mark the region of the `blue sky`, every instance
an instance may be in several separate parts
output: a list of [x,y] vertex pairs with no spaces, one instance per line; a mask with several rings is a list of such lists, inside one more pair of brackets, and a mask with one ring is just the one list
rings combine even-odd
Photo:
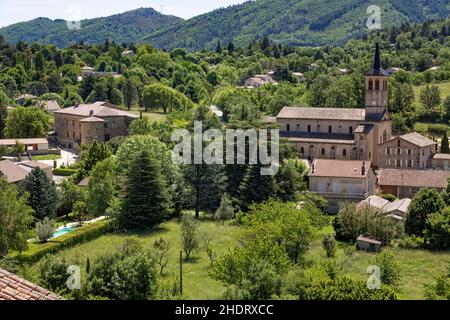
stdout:
[[74,12],[73,7],[78,7],[82,19],[107,16],[142,7],[151,7],[165,14],[170,14],[184,18],[189,18],[193,16],[211,11],[216,8],[225,7],[234,4],[245,2],[244,0],[0,0],[0,27],[23,21],[27,21],[39,17],[45,17],[53,19],[60,18],[70,20]]

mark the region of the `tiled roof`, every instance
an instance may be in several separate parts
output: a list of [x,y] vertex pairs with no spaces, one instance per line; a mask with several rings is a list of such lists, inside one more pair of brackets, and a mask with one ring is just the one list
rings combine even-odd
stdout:
[[368,206],[382,211],[382,210],[389,202],[389,201],[381,197],[374,195],[372,195],[367,198],[359,203],[358,203],[357,207],[359,208],[363,206]]
[[82,122],[105,122],[104,120],[93,116],[91,117],[85,118],[79,121]]
[[25,166],[31,168],[38,168],[45,169],[52,168],[52,166],[48,164],[42,162],[36,161],[26,161],[18,164],[20,166]]
[[387,204],[385,208],[383,208],[383,212],[388,214],[394,212],[394,211],[398,211],[406,215],[406,214],[408,211],[412,200],[408,198],[406,198],[399,200],[395,200],[394,202],[390,203]]
[[442,154],[434,154],[432,159],[435,160],[450,160],[450,154],[444,154],[440,153]]
[[[99,117],[110,117],[119,116],[133,118],[138,118],[139,116],[133,114],[116,108],[110,107],[114,105],[104,102],[97,102],[93,104],[81,104],[78,106],[69,107],[61,110],[55,111],[55,114],[65,114],[81,116],[88,117],[92,116]],[[92,110],[93,114],[90,114]]]
[[17,276],[0,268],[0,300],[63,300],[63,298],[51,292]]
[[25,145],[42,144],[48,144],[48,140],[44,138],[25,138],[23,139],[0,139],[0,145],[11,146],[15,145],[17,141]]
[[365,109],[341,108],[326,108],[304,107],[284,107],[277,116],[277,119],[315,119],[338,120],[365,121]]
[[379,178],[378,184],[381,186],[402,186],[406,187],[429,188],[437,188],[441,189],[446,187],[448,183],[448,179],[450,178],[450,171],[418,170],[410,170],[388,169],[380,169],[378,180]]
[[357,133],[369,133],[372,129],[373,131],[374,125],[372,124],[363,124],[365,125],[360,125],[356,128],[354,132]]
[[289,132],[283,131],[279,133],[283,137],[287,138],[291,142],[319,143],[347,144],[352,145],[354,144],[354,139],[353,135],[347,134],[320,133],[314,132]]
[[400,138],[413,144],[422,147],[423,147],[434,145],[438,144],[434,141],[416,132],[413,132],[400,136]]
[[13,163],[12,161],[8,160],[1,160],[0,163],[0,176],[2,176],[6,177],[7,182],[12,183],[16,183],[25,179],[29,172],[23,168]]
[[44,105],[44,109],[48,111],[52,111],[61,110],[61,108],[58,103],[57,101],[51,100],[50,101],[46,101],[48,102]]
[[[316,159],[313,163],[312,167],[309,173],[309,177],[333,177],[356,178],[366,178],[370,170],[371,165],[371,161],[362,161],[340,160],[320,159]],[[366,169],[364,175],[362,173],[362,169],[364,165]]]
[[376,244],[380,245],[384,243],[383,242],[381,239],[378,239],[375,237],[367,235],[360,235],[357,239],[357,241],[360,241],[370,243]]

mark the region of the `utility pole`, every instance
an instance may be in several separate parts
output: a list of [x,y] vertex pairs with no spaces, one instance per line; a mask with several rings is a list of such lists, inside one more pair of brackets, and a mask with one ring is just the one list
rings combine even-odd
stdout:
[[180,261],[179,259],[180,267],[179,265],[180,273],[180,294],[183,295],[183,283],[182,279],[183,273],[183,269],[182,254],[182,250],[180,250]]

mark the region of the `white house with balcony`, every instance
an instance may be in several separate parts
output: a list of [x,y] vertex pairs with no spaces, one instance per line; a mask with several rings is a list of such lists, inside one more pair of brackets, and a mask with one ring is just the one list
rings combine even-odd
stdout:
[[331,159],[315,159],[312,164],[308,175],[309,179],[309,190],[323,197],[328,200],[328,206],[327,211],[332,212],[337,212],[339,207],[339,203],[346,201],[359,202],[373,194],[376,186],[376,177],[371,168],[371,163],[367,161],[333,160]]

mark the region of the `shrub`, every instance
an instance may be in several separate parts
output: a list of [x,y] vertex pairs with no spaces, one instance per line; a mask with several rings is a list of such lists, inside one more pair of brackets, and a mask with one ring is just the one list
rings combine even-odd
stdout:
[[77,173],[77,170],[68,168],[64,168],[60,167],[62,168],[57,168],[53,170],[53,174],[59,176],[71,176]]
[[408,236],[402,239],[398,240],[398,245],[400,248],[407,249],[418,249],[424,246],[424,240],[422,237]]
[[324,249],[328,258],[331,258],[335,256],[336,248],[336,244],[335,235],[333,234],[327,234],[324,239],[322,243]]
[[401,278],[400,271],[400,266],[395,262],[393,254],[388,253],[384,252],[379,254],[372,260],[372,264],[377,266],[380,268],[381,276],[381,282],[386,285],[394,287],[398,287]]
[[39,278],[41,282],[44,286],[50,290],[55,291],[61,292],[67,290],[66,283],[69,276],[67,272],[69,265],[65,258],[58,257],[54,255],[47,255],[39,262]]

